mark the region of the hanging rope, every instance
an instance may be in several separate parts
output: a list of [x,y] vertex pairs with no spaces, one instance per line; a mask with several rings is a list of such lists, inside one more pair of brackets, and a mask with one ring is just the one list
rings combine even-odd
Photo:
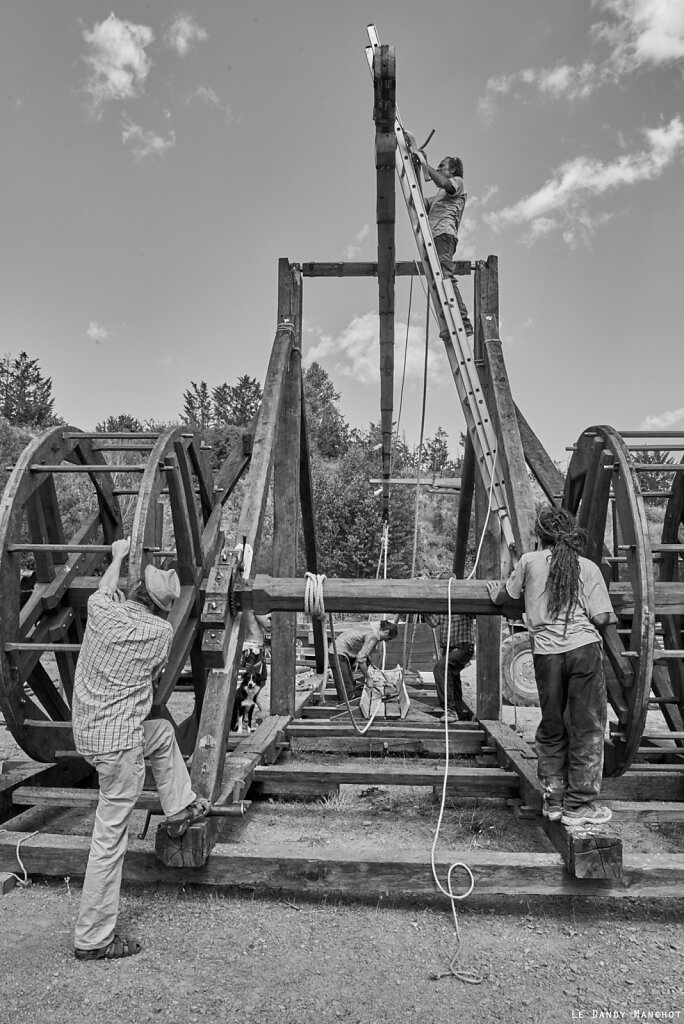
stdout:
[[407,360],[407,355],[409,336],[411,317],[412,295],[413,287],[413,277],[410,278],[410,283],[405,341],[404,352],[402,378],[398,414],[397,419],[396,434],[398,440],[401,419]]
[[[30,884],[27,871],[20,857],[19,850],[22,843],[39,834],[38,830],[26,835],[22,836],[17,840],[15,855],[18,863],[24,875],[23,879],[14,873],[12,872],[8,872],[17,882],[20,886],[25,887]],[[9,832],[9,829],[0,829],[1,832]]]
[[307,571],[305,579],[305,589],[304,602],[305,612],[312,620],[316,619],[322,622],[323,630],[324,663],[322,680],[317,691],[322,703],[325,704],[325,690],[329,669],[329,658],[327,637],[325,627],[325,612],[323,596],[323,583],[326,578],[325,574],[317,575]]
[[[450,958],[448,970],[440,972],[434,972],[429,975],[431,980],[438,980],[444,977],[452,977],[469,984],[482,984],[486,977],[471,969],[458,969],[457,964],[461,951],[461,938],[456,906],[458,901],[466,899],[473,891],[475,883],[471,869],[463,862],[454,862],[449,867],[446,880],[446,889],[441,883],[438,876],[435,860],[435,854],[444,815],[448,778],[450,752],[446,670],[448,666],[450,639],[450,629],[447,634],[447,642],[445,654],[444,717],[445,747],[445,767],[439,816],[431,851],[431,865],[433,877],[437,888],[450,900],[457,940],[457,947],[454,955]],[[454,893],[452,886],[452,877],[455,871],[460,868],[466,872],[469,882],[467,890],[460,894]],[[452,617],[451,600],[451,586],[454,579],[450,577],[448,587],[448,607],[447,612],[449,625]]]

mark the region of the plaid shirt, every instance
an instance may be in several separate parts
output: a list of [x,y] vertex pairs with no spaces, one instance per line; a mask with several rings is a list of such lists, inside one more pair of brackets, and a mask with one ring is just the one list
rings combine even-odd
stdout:
[[153,682],[167,662],[173,638],[173,627],[136,602],[116,603],[108,589],[96,591],[89,599],[87,623],[75,674],[72,713],[73,735],[78,753],[89,755],[126,750],[143,743],[143,722],[151,710],[153,695]]
[[466,615],[452,615],[450,628],[449,624],[449,616],[445,614],[436,616],[425,616],[431,626],[439,630],[439,644],[442,651],[446,650],[448,640],[450,652],[459,647],[467,647],[474,648],[473,632],[474,624],[474,616]]

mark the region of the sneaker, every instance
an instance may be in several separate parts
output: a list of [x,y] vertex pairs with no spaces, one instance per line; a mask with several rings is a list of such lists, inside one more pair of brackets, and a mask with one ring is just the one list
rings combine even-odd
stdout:
[[563,810],[562,817],[562,823],[569,826],[578,825],[605,824],[612,819],[612,812],[608,807],[594,803],[590,803],[574,810]]
[[458,715],[456,711],[451,711],[451,710],[446,713],[448,714],[440,716],[440,722],[443,723],[447,722],[450,723],[455,723],[460,720]]
[[544,798],[543,802],[542,811],[543,817],[544,817],[551,821],[557,821],[561,820],[563,813],[563,806],[561,802],[551,799]]

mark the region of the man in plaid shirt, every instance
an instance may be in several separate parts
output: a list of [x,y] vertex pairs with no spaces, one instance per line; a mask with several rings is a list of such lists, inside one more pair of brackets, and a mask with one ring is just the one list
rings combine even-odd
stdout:
[[[450,617],[445,615],[424,615],[424,619],[435,629],[439,629],[438,638],[441,654],[433,666],[433,673],[441,709],[445,706],[445,673],[447,682],[447,708],[446,715],[442,715],[441,721],[472,721],[473,714],[463,699],[461,675],[461,671],[472,659],[474,652],[474,642],[473,638],[474,616],[457,614]],[[450,578],[450,573],[441,573],[440,579]]]
[[181,836],[191,822],[201,819],[208,809],[207,801],[198,801],[191,787],[189,775],[170,723],[163,719],[148,720],[153,700],[153,684],[159,679],[169,657],[174,632],[166,617],[181,589],[176,571],[146,566],[145,577],[132,587],[127,601],[118,587],[121,565],[130,548],[130,539],[113,542],[111,563],[101,580],[97,591],[89,598],[87,623],[75,675],[72,714],[73,733],[77,750],[98,770],[100,792],[79,913],[75,931],[75,955],[79,960],[112,959],[139,953],[140,945],[115,934],[123,863],[131,814],[143,789],[146,757],[150,760],[170,835]]

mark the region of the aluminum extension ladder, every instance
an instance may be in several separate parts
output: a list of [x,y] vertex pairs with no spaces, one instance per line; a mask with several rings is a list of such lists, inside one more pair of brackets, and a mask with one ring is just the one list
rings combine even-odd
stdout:
[[[444,341],[447,354],[484,484],[491,499],[491,511],[497,513],[500,523],[502,540],[511,552],[515,544],[506,490],[497,456],[497,439],[476,368],[473,349],[464,327],[451,279],[444,278],[436,251],[421,189],[414,166],[410,143],[396,109],[394,129],[396,137],[396,169],[440,328],[440,335]],[[374,56],[380,45],[375,25],[369,25],[367,29],[370,43],[365,49],[370,69],[373,76]]]

